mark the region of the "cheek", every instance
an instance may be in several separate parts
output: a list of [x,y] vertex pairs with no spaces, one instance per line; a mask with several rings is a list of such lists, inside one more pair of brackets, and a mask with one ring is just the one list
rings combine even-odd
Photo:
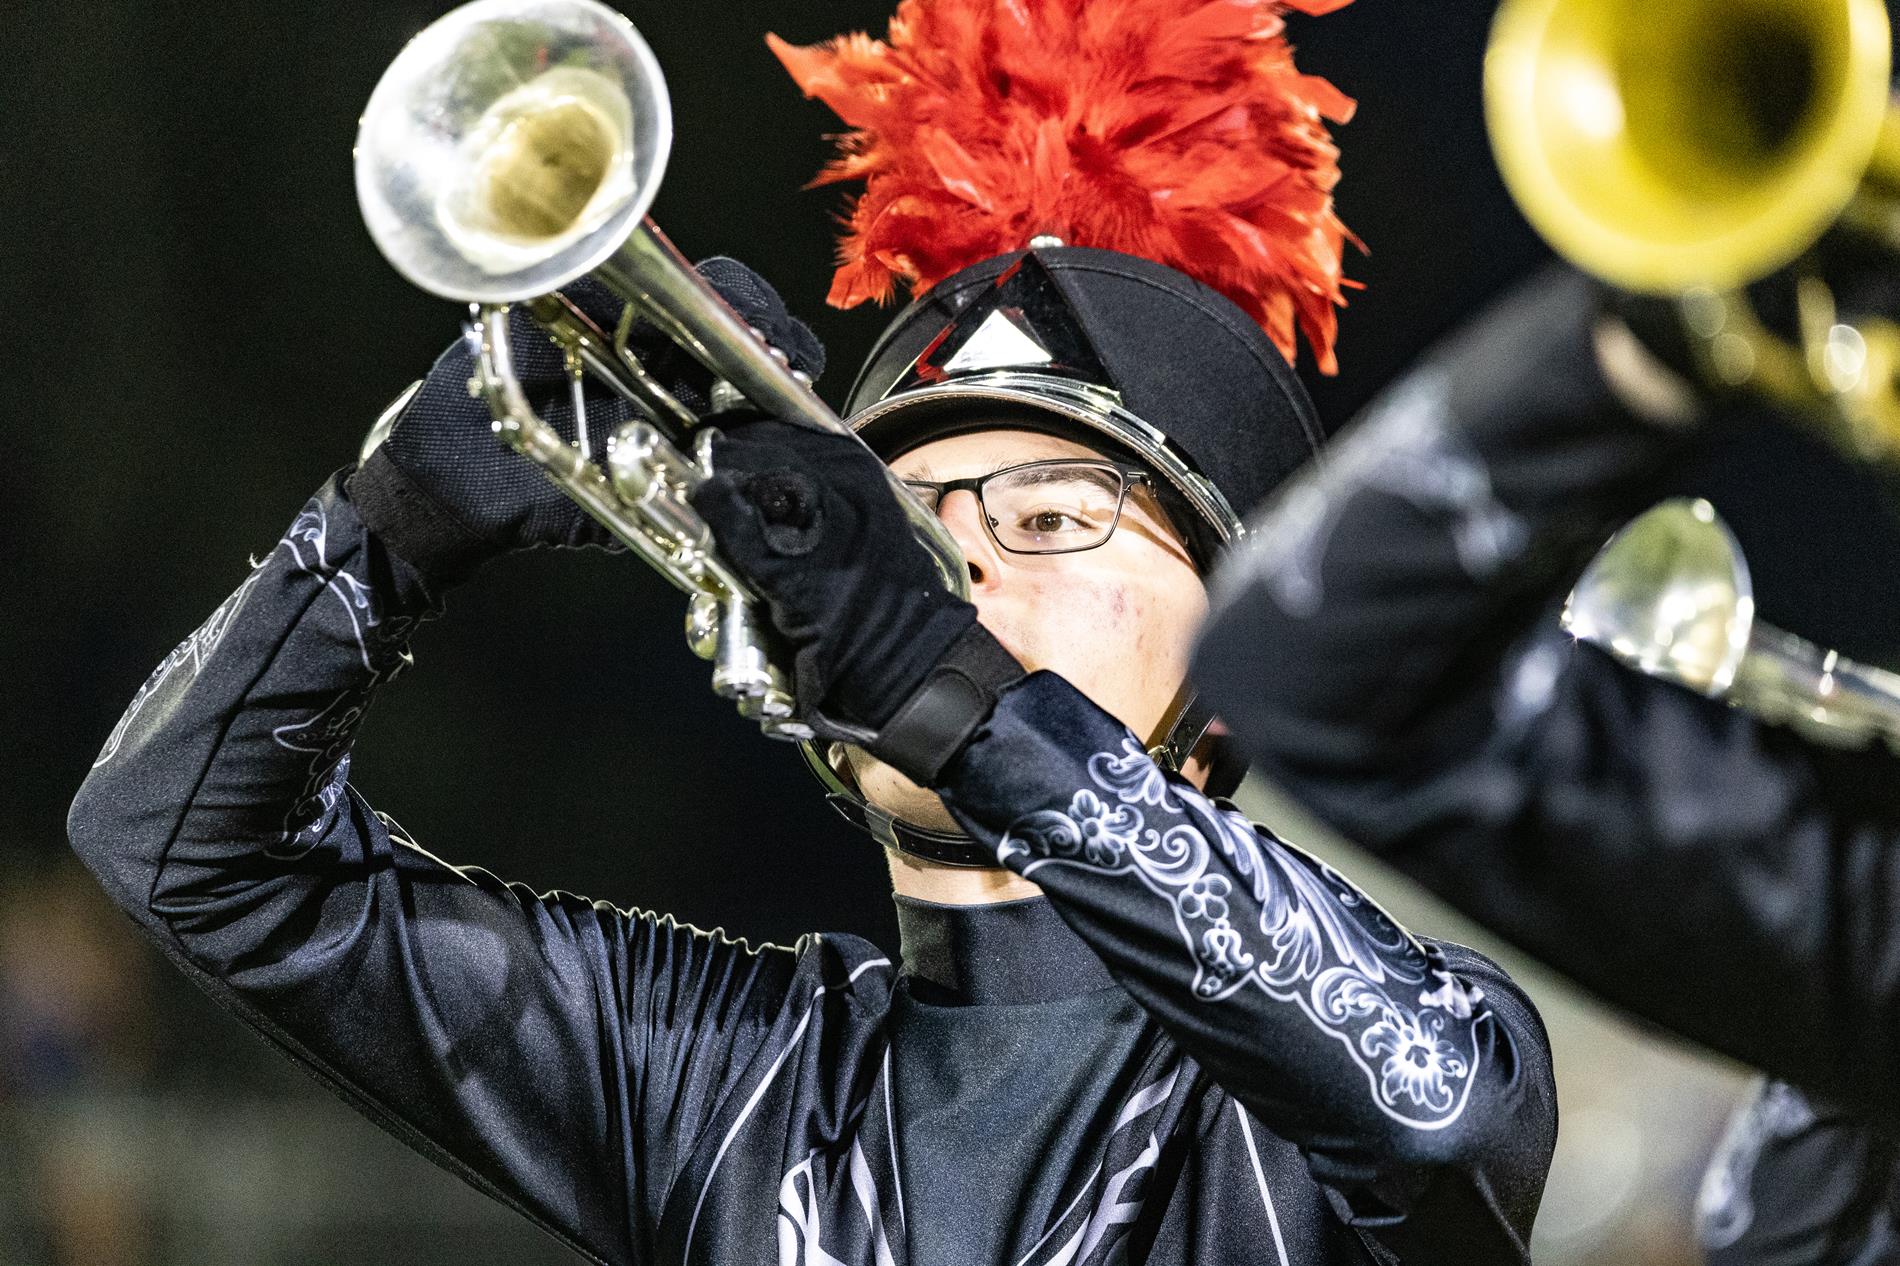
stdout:
[[1137,574],[1121,571],[1041,577],[979,606],[984,623],[1033,667],[1054,669],[1107,705],[1105,695],[1146,694],[1158,683],[1166,683],[1169,693],[1184,670],[1187,644],[1193,633],[1192,611],[1181,595]]
[[1125,580],[1106,593],[1101,622],[1105,640],[1112,638],[1125,660],[1125,672],[1144,689],[1162,688],[1170,696],[1185,672],[1192,639],[1206,613],[1206,596],[1197,584],[1186,588],[1170,573],[1160,572]]
[[985,623],[1009,634],[1022,649],[1036,654],[1046,666],[1057,667],[1060,662],[1107,648],[1129,649],[1145,621],[1153,599],[1125,577],[1094,577],[1082,575],[1039,577],[991,603],[978,605]]

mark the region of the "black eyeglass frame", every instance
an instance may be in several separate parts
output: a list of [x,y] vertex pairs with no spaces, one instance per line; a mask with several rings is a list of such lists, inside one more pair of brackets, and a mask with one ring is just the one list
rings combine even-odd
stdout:
[[[935,494],[935,501],[928,504],[937,513],[945,497],[954,491],[969,491],[976,498],[986,531],[998,548],[1008,553],[1026,556],[1049,556],[1082,552],[1100,548],[1112,538],[1119,525],[1130,489],[1135,486],[1158,487],[1156,477],[1144,468],[1106,458],[1078,458],[1041,459],[1005,467],[980,476],[944,481],[904,479],[903,483],[914,492],[926,488]],[[1005,544],[997,534],[996,525],[983,498],[983,488],[993,479],[1027,470],[1056,466],[1082,466],[1114,471],[1119,478],[1119,489],[1113,518],[1101,539],[1090,544],[1053,549],[1018,549]]]

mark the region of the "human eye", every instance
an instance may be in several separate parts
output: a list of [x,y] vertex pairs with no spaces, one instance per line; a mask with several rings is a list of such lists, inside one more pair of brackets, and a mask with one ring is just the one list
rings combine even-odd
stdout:
[[1010,548],[1029,550],[1069,549],[1096,542],[1112,528],[1119,498],[1119,485],[1109,486],[1093,470],[1074,471],[1058,468],[1025,471],[992,489],[991,512],[998,532]]
[[1045,505],[1025,510],[1019,517],[1016,525],[1019,530],[1041,535],[1053,535],[1065,532],[1087,531],[1099,528],[1099,520],[1085,511],[1051,505]]

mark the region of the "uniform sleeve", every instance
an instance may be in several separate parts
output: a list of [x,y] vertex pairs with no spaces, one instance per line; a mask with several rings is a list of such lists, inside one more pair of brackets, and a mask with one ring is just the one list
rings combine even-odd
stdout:
[[650,1240],[668,1184],[722,1092],[760,1039],[788,990],[795,956],[559,893],[543,895],[435,859],[368,806],[348,783],[349,748],[370,695],[409,663],[408,637],[433,604],[418,576],[366,531],[333,479],[211,618],[157,667],[113,731],[69,814],[70,841],[113,898],[209,992],[391,1132],[597,1261],[632,1261]]
[[1892,1070],[1900,1037],[1900,940],[1890,914],[1900,899],[1900,768],[1887,752],[1827,750],[1682,688],[1635,673],[1557,628],[1557,603],[1609,532],[1655,497],[1657,483],[1692,437],[1635,418],[1616,405],[1589,355],[1590,300],[1579,281],[1559,276],[1515,298],[1377,402],[1320,469],[1302,476],[1251,534],[1252,543],[1217,582],[1215,611],[1197,650],[1194,675],[1264,772],[1341,832],[1376,849],[1439,895],[1616,1004],[1823,1095],[1895,1119]]
[[1394,1259],[1409,1262],[1522,1262],[1555,1137],[1555,1102],[1546,1035],[1529,1002],[1497,967],[1466,949],[1414,939],[1339,874],[1158,769],[1129,732],[1058,676],[1038,672],[1006,691],[991,719],[951,771],[945,801],[970,834],[995,848],[1000,862],[1035,882],[1129,992],[1229,1092],[1261,1122],[1300,1148],[1342,1217]]
[[1814,1263],[1870,1263],[1891,1261],[1900,1248],[1893,1224],[1895,1168],[1900,1152],[1889,1137],[1863,1119],[1809,1098],[1788,1084],[1770,1080],[1758,1084],[1731,1124],[1706,1173],[1696,1207],[1696,1233],[1709,1266],[1810,1266]]

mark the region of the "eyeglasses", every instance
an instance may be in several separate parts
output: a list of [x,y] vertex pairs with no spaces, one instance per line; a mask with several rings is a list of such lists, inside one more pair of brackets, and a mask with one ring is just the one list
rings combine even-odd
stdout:
[[1019,554],[1061,554],[1093,549],[1107,542],[1118,525],[1129,487],[1139,484],[1153,486],[1153,476],[1139,468],[1105,460],[1055,458],[1008,467],[980,477],[945,481],[904,480],[905,484],[934,514],[947,494],[966,490],[977,496],[990,537],[1003,551]]

